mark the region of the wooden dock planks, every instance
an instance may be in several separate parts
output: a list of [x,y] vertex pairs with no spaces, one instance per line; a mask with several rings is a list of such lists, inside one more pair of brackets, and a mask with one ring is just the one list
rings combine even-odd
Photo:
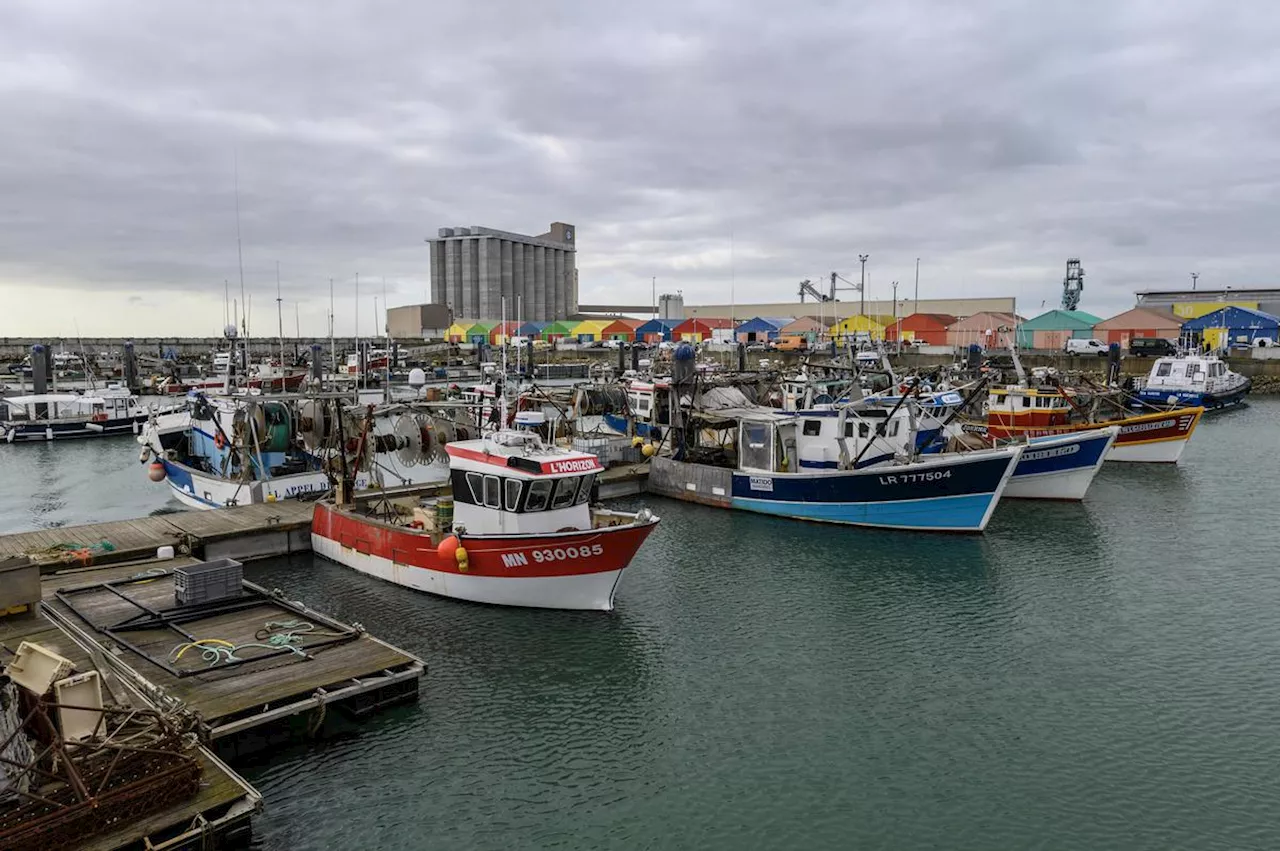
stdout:
[[205,541],[272,530],[291,530],[310,525],[314,507],[312,503],[298,500],[287,500],[277,502],[213,510],[181,512],[165,515],[163,519],[180,532]]
[[182,531],[169,523],[164,515],[132,520],[52,528],[0,536],[0,557],[19,555],[31,555],[35,561],[77,564],[82,560],[68,553],[76,549],[89,548],[95,557],[103,552],[102,542],[109,542],[112,551],[123,553],[150,552],[159,546],[176,544]]

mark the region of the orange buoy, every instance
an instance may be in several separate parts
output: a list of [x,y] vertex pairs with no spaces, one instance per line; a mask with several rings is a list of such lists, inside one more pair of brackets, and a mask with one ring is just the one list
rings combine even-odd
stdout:
[[453,535],[449,535],[443,539],[437,548],[437,552],[440,557],[445,560],[454,560],[456,557],[456,553],[460,545],[459,539]]

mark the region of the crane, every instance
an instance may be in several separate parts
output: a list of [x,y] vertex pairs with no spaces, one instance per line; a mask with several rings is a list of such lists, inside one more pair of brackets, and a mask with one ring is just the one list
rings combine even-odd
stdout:
[[1078,309],[1083,288],[1085,273],[1078,258],[1068,258],[1066,266],[1066,273],[1063,283],[1062,306],[1064,310],[1072,311]]
[[810,279],[804,279],[799,284],[799,296],[801,303],[804,303],[806,293],[819,302],[825,302],[834,301],[834,296],[823,293],[814,286]]

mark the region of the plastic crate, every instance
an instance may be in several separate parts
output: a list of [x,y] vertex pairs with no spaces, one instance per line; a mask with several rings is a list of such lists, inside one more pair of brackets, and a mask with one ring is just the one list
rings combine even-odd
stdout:
[[180,605],[191,605],[224,599],[238,597],[242,594],[243,564],[228,557],[177,568],[174,572],[175,601]]

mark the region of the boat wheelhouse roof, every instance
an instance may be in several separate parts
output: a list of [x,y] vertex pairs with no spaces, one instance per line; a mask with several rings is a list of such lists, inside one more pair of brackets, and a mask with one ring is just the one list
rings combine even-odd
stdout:
[[603,465],[596,455],[542,444],[533,434],[515,431],[502,431],[476,440],[460,441],[447,444],[445,449],[452,462],[459,460],[507,468],[510,472],[530,476],[553,476],[576,475],[603,470]]

